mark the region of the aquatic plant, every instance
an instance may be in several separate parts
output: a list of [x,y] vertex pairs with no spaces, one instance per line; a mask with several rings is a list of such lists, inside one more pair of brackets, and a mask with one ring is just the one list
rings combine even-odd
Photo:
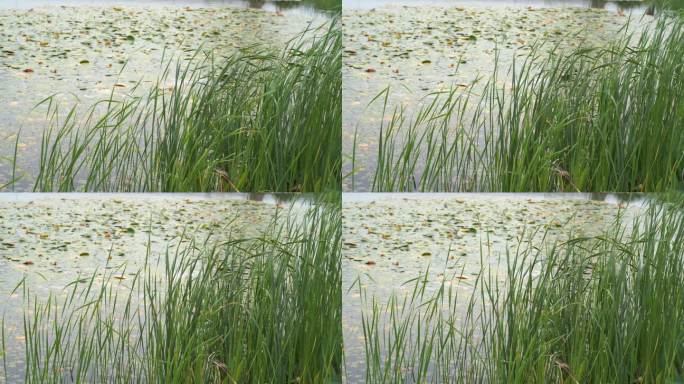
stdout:
[[[25,383],[100,382],[134,383],[143,382],[185,383],[192,382],[215,383],[328,383],[340,378],[342,356],[340,250],[340,207],[322,202],[302,216],[292,215],[278,218],[257,238],[235,238],[219,244],[189,237],[180,245],[171,247],[162,255],[146,255],[146,267],[140,271],[130,271],[114,266],[77,280],[65,288],[65,296],[58,294],[45,298],[34,297],[25,284],[18,286],[26,302],[23,332],[25,339]],[[8,336],[3,327],[2,342]]]
[[605,46],[576,48],[568,51],[555,47],[536,46],[529,55],[514,62],[504,80],[495,72],[484,85],[484,91],[475,96],[474,89],[453,89],[428,95],[428,103],[409,120],[402,109],[395,109],[390,121],[382,123],[378,147],[377,164],[372,185],[374,191],[661,191],[681,186],[684,182],[684,130],[678,128],[684,126],[684,44],[684,20],[676,18],[662,18],[638,38],[627,35]]
[[21,130],[19,130],[16,135],[14,145],[14,152],[12,157],[10,158],[0,156],[0,165],[3,165],[5,162],[10,165],[11,169],[11,174],[7,176],[8,180],[0,183],[0,191],[8,189],[14,191],[14,187],[21,178],[21,176],[17,176],[16,172],[17,170],[16,159],[17,161],[17,152],[19,145],[19,139],[21,134]]
[[403,298],[394,295],[383,305],[364,296],[363,326],[366,349],[367,381],[380,383],[417,382],[451,383],[494,382],[506,383],[623,382],[663,383],[678,382],[684,379],[684,287],[679,283],[684,277],[684,201],[681,196],[672,201],[652,201],[648,211],[631,224],[616,224],[603,235],[589,238],[577,238],[544,247],[524,241],[512,246],[503,258],[504,278],[493,269],[483,270],[476,280],[470,297],[461,298],[465,291],[448,284],[449,277],[435,290],[428,290],[427,274],[422,274],[409,282],[409,293]]
[[[301,3],[307,5],[311,6],[317,9],[326,10],[324,11],[331,12],[340,13],[342,10],[342,5],[341,0],[302,0]],[[280,7],[289,7],[287,6],[296,7],[300,5],[296,4],[291,4],[284,2],[277,5]]]
[[651,0],[648,2],[649,6],[647,13],[652,14],[658,12],[659,16],[684,16],[684,1],[680,0]]
[[[491,351],[494,364],[488,367],[488,375],[500,377],[505,381],[562,382],[570,381],[589,382],[677,382],[682,380],[684,372],[682,342],[684,338],[684,306],[684,289],[674,282],[684,277],[684,206],[680,197],[674,202],[654,202],[652,207],[629,228],[617,227],[602,237],[595,239],[574,239],[547,253],[538,256],[529,267],[523,267],[524,259],[510,265],[512,278],[506,284],[506,292],[499,296],[500,310],[484,317],[484,322],[491,325],[490,337],[485,338],[485,349]],[[540,273],[534,273],[537,265]]]
[[259,46],[244,48],[223,59],[215,60],[199,51],[189,64],[166,65],[157,83],[146,96],[120,100],[110,97],[91,106],[83,118],[77,117],[76,106],[63,116],[52,98],[45,99],[51,123],[42,138],[39,168],[34,187],[34,191],[278,191],[282,192],[339,190],[341,182],[341,37],[338,22],[335,17],[331,22],[314,30],[305,31],[281,53]]

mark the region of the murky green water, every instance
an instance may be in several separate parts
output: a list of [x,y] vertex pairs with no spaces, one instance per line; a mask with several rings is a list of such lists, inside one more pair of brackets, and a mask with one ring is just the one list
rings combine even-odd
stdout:
[[[343,150],[346,155],[343,175],[352,170],[351,157],[355,133],[357,134],[355,191],[368,191],[377,161],[378,136],[382,118],[383,99],[369,105],[370,101],[388,86],[391,90],[388,102],[389,110],[383,119],[388,120],[395,107],[404,107],[408,120],[427,99],[429,93],[446,90],[452,87],[466,91],[478,78],[486,80],[494,71],[495,56],[498,51],[500,78],[504,79],[514,59],[528,55],[532,45],[540,41],[547,43],[547,47],[558,45],[564,50],[583,44],[603,44],[620,36],[619,32],[628,21],[628,14],[612,10],[572,7],[572,1],[569,7],[534,7],[512,6],[506,1],[495,7],[488,3],[466,4],[454,1],[451,6],[441,5],[408,6],[384,5],[374,9],[345,9],[343,20],[344,46],[343,73]],[[653,18],[634,14],[629,30],[638,30]],[[347,178],[343,186],[345,191],[352,191],[351,178]],[[476,100],[481,86],[473,88]]]
[[[187,246],[193,238],[200,246],[209,247],[230,239],[248,239],[264,233],[278,211],[284,219],[295,220],[310,202],[308,196],[281,195],[195,194],[1,194],[0,199],[0,314],[4,319],[4,325],[8,383],[19,382],[23,379],[23,337],[22,318],[26,311],[23,291],[28,288],[30,295],[44,299],[51,295],[59,300],[68,294],[67,285],[77,279],[96,276],[95,284],[101,283],[106,275],[115,275],[117,291],[127,295],[134,275],[145,267],[154,274],[163,272],[163,261],[167,248],[172,256],[176,249]],[[4,368],[0,368],[0,382],[4,382]],[[20,289],[13,291],[22,280]]]
[[405,283],[429,269],[427,289],[434,291],[443,283],[454,287],[461,296],[458,303],[465,309],[477,276],[483,268],[493,271],[504,281],[506,266],[506,251],[513,252],[523,239],[540,248],[575,236],[588,236],[599,235],[610,229],[621,211],[620,221],[631,221],[643,208],[641,197],[631,197],[626,195],[576,194],[343,194],[343,243],[342,258],[343,288],[343,327],[345,344],[347,381],[351,383],[363,382],[365,377],[364,344],[361,318],[362,304],[358,287],[364,288],[369,298],[375,296],[383,305],[393,292],[403,298],[414,286]]

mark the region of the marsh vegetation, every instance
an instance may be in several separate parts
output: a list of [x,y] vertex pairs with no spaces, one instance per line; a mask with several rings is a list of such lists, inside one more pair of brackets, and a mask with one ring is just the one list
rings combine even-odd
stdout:
[[[422,70],[388,64],[394,73],[386,76],[387,80],[399,78],[370,101],[367,114],[373,116],[375,138],[369,138],[366,121],[349,134],[346,188],[377,191],[491,192],[542,191],[554,192],[607,191],[659,192],[681,187],[684,182],[684,154],[681,150],[684,137],[678,127],[682,125],[681,83],[682,74],[682,19],[670,11],[663,10],[656,19],[623,19],[621,29],[599,41],[552,30],[528,39],[522,33],[514,45],[520,45],[511,58],[505,26],[484,39],[498,42],[493,48],[479,54],[493,58],[492,69],[479,72],[472,65],[470,56],[435,58],[434,54],[470,44],[475,46],[483,36],[465,31],[457,35],[470,36],[473,42],[462,42],[462,37],[442,43],[443,33],[430,31],[419,39],[429,46],[420,50]],[[430,87],[409,100],[394,97],[395,93],[404,94],[403,86],[412,86],[412,75]],[[406,49],[406,58],[416,56],[416,49]],[[480,57],[474,63],[487,68],[486,60]],[[451,62],[451,69],[445,68],[441,61]]]
[[[23,325],[16,329],[5,329],[10,319],[3,317],[1,376],[9,382],[19,380],[32,383],[97,382],[156,382],[265,383],[301,382],[322,383],[340,380],[342,355],[340,273],[340,209],[327,200],[316,200],[311,207],[297,211],[292,208],[279,209],[269,222],[249,237],[237,231],[217,241],[188,232],[160,253],[151,252],[159,245],[149,243],[137,257],[146,262],[137,270],[111,262],[92,273],[84,273],[62,288],[47,295],[36,293],[26,279],[21,279],[12,292],[23,304]],[[19,350],[9,347],[23,339]],[[108,250],[114,258],[117,249]]]
[[[402,289],[387,297],[379,298],[357,284],[363,306],[362,322],[366,381],[383,383],[414,382],[456,383],[483,382],[555,382],[642,382],[665,383],[681,381],[683,372],[681,343],[684,339],[682,324],[684,293],[678,283],[683,278],[684,226],[681,195],[655,200],[633,221],[617,221],[596,236],[574,236],[569,239],[545,244],[521,239],[500,256],[499,262],[483,268],[472,282],[458,278],[462,271],[443,269],[443,281],[436,285],[426,270],[407,280]],[[549,232],[547,228],[530,226],[529,231]],[[491,258],[485,245],[481,250],[483,259]]]
[[401,110],[395,110],[391,120],[381,126],[377,163],[372,189],[379,191],[625,191],[664,191],[681,186],[684,180],[684,132],[676,128],[684,125],[684,105],[680,102],[684,76],[681,19],[665,19],[642,34],[635,44],[629,34],[617,42],[602,47],[582,48],[566,52],[552,50],[549,54],[541,48],[513,64],[508,73],[511,80],[504,88],[500,87],[501,80],[495,75],[488,79],[480,96],[455,89],[433,95],[432,101],[412,118],[407,118]]
[[[39,117],[31,111],[31,132],[18,131],[7,137],[13,147],[2,153],[1,187],[13,190],[55,191],[249,191],[314,192],[339,189],[340,180],[341,56],[340,25],[333,10],[306,24],[297,16],[290,27],[279,27],[282,17],[255,10],[177,9],[159,11],[161,20],[156,24],[147,17],[152,11],[105,6],[100,13],[115,16],[123,29],[144,25],[153,32],[143,38],[130,32],[109,33],[88,24],[84,33],[96,35],[98,51],[114,51],[113,55],[95,59],[82,59],[75,70],[38,68],[20,73],[25,77],[50,77],[48,83],[75,76],[80,91],[75,92],[62,81],[59,89],[87,95],[86,102],[73,103],[43,90],[38,93],[41,100],[33,110],[45,113]],[[117,57],[116,66],[129,77],[126,54],[134,57],[134,71],[149,71],[149,65],[160,64],[157,72],[126,81],[116,79],[109,89],[101,87],[111,79],[97,79],[97,94],[94,98],[87,83],[94,68],[111,73],[112,62],[101,68],[111,56]],[[40,28],[47,22],[40,18],[27,23],[41,40],[39,49],[57,49]],[[70,52],[78,55],[81,49],[78,45],[48,57],[69,64]],[[212,21],[198,29],[188,22],[207,16]],[[13,69],[20,56],[13,52],[7,58]],[[35,121],[43,121],[43,128],[36,136]],[[226,38],[226,34],[238,34],[237,38]],[[221,21],[226,25],[226,33],[220,27]],[[262,42],[250,34],[262,36]],[[174,32],[170,43],[168,31]]]
[[[146,97],[125,101],[104,100],[105,113],[94,107],[84,120],[77,120],[72,109],[64,120],[59,120],[56,108],[48,108],[53,120],[42,138],[39,172],[33,189],[40,191],[260,191],[311,192],[337,189],[340,182],[340,149],[339,130],[341,115],[340,97],[341,81],[339,77],[341,42],[336,23],[332,22],[320,36],[294,42],[280,55],[253,46],[216,63],[210,57],[186,66],[168,66],[157,84]],[[170,91],[162,86],[169,78],[172,84]]]

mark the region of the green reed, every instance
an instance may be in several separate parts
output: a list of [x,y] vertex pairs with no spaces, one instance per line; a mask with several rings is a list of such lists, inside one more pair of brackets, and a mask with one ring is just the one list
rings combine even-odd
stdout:
[[684,1],[680,0],[651,0],[648,2],[649,6],[648,10],[650,14],[659,13],[668,15],[672,15],[672,14],[681,16],[684,15],[682,12],[684,9]]
[[214,59],[198,51],[193,60],[186,64],[166,65],[156,84],[146,96],[117,99],[113,96],[92,105],[83,116],[78,116],[75,106],[64,115],[51,97],[44,101],[51,122],[42,139],[38,173],[33,189],[39,191],[242,191],[315,192],[340,189],[341,179],[341,36],[337,17],[327,24],[305,32],[279,53],[270,48],[255,46],[242,49],[222,59]]
[[340,379],[342,355],[340,264],[340,209],[324,202],[301,216],[278,216],[262,235],[252,238],[234,237],[221,243],[189,238],[177,246],[169,247],[164,255],[146,255],[146,267],[132,274],[119,266],[76,280],[65,288],[65,296],[34,297],[24,284],[22,289],[26,307],[23,332],[25,339],[25,383],[103,382],[130,383],[148,382],[171,383],[199,382],[204,383],[328,383]]
[[493,269],[484,270],[473,284],[473,292],[462,299],[463,291],[443,283],[434,290],[428,289],[427,272],[407,283],[413,290],[403,297],[394,295],[384,304],[364,296],[363,325],[366,349],[367,381],[380,383],[419,382],[446,383],[578,383],[591,382],[614,383],[674,383],[684,381],[684,288],[680,283],[684,277],[684,201],[681,196],[673,201],[660,202],[652,201],[647,211],[631,224],[617,223],[603,235],[590,238],[572,238],[568,241],[543,245],[524,241],[510,247],[503,259],[504,278]]
[[429,95],[425,106],[409,119],[402,109],[395,110],[390,121],[381,126],[376,167],[372,187],[375,191],[664,191],[684,185],[684,130],[678,128],[684,126],[684,44],[684,20],[677,18],[662,18],[637,38],[627,34],[605,46],[565,49],[540,45],[534,47],[529,55],[515,61],[504,78],[498,73],[501,65],[497,56],[497,69],[476,94],[477,83],[467,90],[454,89]]

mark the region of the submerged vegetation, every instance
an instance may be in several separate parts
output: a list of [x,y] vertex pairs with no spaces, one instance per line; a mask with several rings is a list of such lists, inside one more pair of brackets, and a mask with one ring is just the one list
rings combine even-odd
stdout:
[[112,96],[93,105],[83,117],[79,117],[75,107],[63,115],[51,97],[45,100],[51,122],[42,139],[39,168],[33,189],[39,191],[277,191],[281,192],[298,191],[314,192],[339,189],[341,180],[341,37],[338,23],[335,18],[326,25],[304,32],[279,54],[259,45],[241,49],[225,59],[215,60],[199,51],[191,63],[166,66],[156,85],[146,96],[117,100]]
[[[290,216],[277,219],[258,238],[236,238],[214,245],[200,239],[188,239],[176,248],[169,248],[165,255],[146,255],[149,265],[133,275],[121,267],[107,268],[101,277],[97,273],[80,279],[65,287],[66,296],[34,297],[24,283],[18,286],[26,302],[23,333],[25,340],[24,378],[27,383],[98,382],[231,383],[328,383],[340,379],[342,359],[340,253],[340,214],[338,206],[323,203],[307,212],[304,217]],[[8,356],[1,352],[4,362],[4,376],[7,377]],[[2,347],[9,336],[3,329]],[[160,256],[159,269],[154,266],[156,256]]]
[[680,196],[671,201],[655,202],[633,223],[626,224],[618,222],[602,236],[577,238],[543,247],[523,241],[503,256],[504,279],[493,269],[483,271],[474,283],[472,296],[462,299],[463,290],[445,280],[436,291],[427,289],[427,280],[422,275],[409,282],[409,293],[404,299],[394,295],[384,304],[364,296],[363,326],[366,349],[366,381],[377,383],[415,382],[466,383],[478,382],[529,383],[601,382],[606,383],[675,383],[684,379],[684,288],[680,283],[684,278],[684,202]]
[[473,89],[454,89],[429,95],[433,99],[409,120],[399,108],[387,123],[383,122],[380,130],[377,165],[372,185],[374,191],[662,191],[678,187],[684,183],[684,138],[684,84],[684,20],[665,16],[636,40],[629,34],[605,46],[573,48],[568,51],[557,46],[548,52],[543,44],[536,46],[528,56],[514,63],[508,72],[508,82],[503,88],[496,69],[478,97]]

